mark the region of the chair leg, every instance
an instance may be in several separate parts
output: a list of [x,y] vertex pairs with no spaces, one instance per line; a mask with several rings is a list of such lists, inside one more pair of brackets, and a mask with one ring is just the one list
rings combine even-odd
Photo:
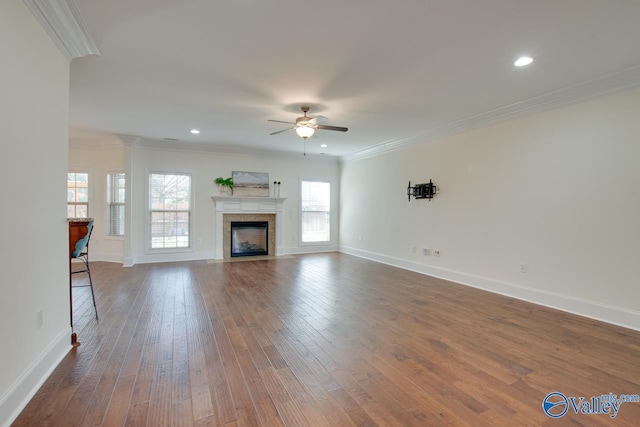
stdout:
[[87,255],[85,259],[83,259],[83,260],[86,266],[86,271],[88,275],[90,284],[90,289],[91,291],[95,314],[95,319],[98,320],[98,315],[93,285],[92,280],[89,263]]

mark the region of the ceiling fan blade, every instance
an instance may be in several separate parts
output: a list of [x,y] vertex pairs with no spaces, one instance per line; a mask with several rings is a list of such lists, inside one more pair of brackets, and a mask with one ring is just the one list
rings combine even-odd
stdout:
[[320,116],[315,117],[310,120],[309,119],[309,123],[316,124],[328,120],[328,118],[324,116],[318,115]]
[[348,128],[344,127],[333,126],[325,125],[316,125],[315,128],[318,129],[329,130],[345,132],[348,131]]
[[270,134],[270,135],[274,135],[285,132],[286,131],[293,129],[294,128],[289,128],[285,129],[271,133]]
[[277,120],[268,120],[266,121],[281,123],[291,124],[295,124],[294,122],[290,122]]

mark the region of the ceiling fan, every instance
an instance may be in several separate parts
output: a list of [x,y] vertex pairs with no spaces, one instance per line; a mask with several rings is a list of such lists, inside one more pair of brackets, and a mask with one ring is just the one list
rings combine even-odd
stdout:
[[295,129],[296,133],[305,140],[314,134],[316,129],[346,132],[349,128],[336,126],[322,125],[317,122],[327,120],[325,116],[309,117],[306,115],[310,108],[307,106],[302,106],[301,109],[304,115],[302,117],[298,117],[295,122],[291,122],[276,120],[267,120],[272,122],[283,123],[294,125],[295,126],[272,133],[269,135],[275,135],[287,131],[291,129]]

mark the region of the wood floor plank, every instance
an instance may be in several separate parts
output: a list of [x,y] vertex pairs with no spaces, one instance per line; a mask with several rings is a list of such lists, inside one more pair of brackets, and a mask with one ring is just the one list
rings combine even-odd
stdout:
[[170,425],[174,427],[190,427],[194,426],[195,422],[193,416],[192,404],[190,399],[186,400],[173,401],[172,405],[172,419]]
[[276,370],[278,376],[283,385],[287,390],[292,399],[295,401],[310,426],[330,426],[331,424],[329,420],[323,413],[320,405],[315,400],[311,394],[305,386],[295,375],[289,368],[281,368]]
[[[189,371],[189,353],[187,343],[187,321],[185,291],[184,280],[179,280],[176,284],[173,333],[171,398],[174,408],[178,407],[185,418],[183,402],[189,401],[189,419],[193,419],[191,408],[190,378]],[[174,415],[173,420],[177,419]]]
[[[74,289],[74,328],[82,345],[71,350],[15,421],[13,426],[314,426],[380,426],[613,425],[610,416],[569,413],[556,421],[542,412],[542,399],[553,390],[575,397],[640,393],[640,332],[611,325],[339,253],[321,253],[266,260],[217,263],[202,261],[136,265],[128,269],[114,263],[91,263],[100,318],[96,321],[88,288]],[[640,426],[640,403],[623,403],[614,421],[616,426]]]
[[107,410],[102,421],[102,425],[112,427],[123,426],[126,420],[130,402],[132,390],[135,380],[135,376],[125,376],[123,377],[119,377],[112,396]]
[[144,402],[134,403],[131,406],[130,404],[125,423],[125,426],[130,427],[144,426],[148,425],[147,422],[149,406],[149,401]]

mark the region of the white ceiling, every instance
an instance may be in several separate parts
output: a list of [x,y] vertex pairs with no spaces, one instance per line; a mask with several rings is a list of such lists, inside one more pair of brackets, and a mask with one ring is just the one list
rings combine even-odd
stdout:
[[[310,115],[320,114],[329,118],[324,124],[350,127],[346,133],[319,130],[307,143],[307,152],[346,157],[482,124],[640,83],[640,0],[325,0],[321,2],[282,0],[74,0],[102,54],[72,60],[70,104],[71,135],[86,135],[88,131],[142,136],[146,140],[178,139],[173,146],[202,144],[247,150],[272,150],[302,153],[303,140],[292,131],[272,136],[268,134],[287,127],[266,119],[294,121],[304,103],[311,106]],[[512,64],[521,55],[533,56],[535,63],[521,69]],[[199,128],[200,135],[189,134],[191,128]]]

